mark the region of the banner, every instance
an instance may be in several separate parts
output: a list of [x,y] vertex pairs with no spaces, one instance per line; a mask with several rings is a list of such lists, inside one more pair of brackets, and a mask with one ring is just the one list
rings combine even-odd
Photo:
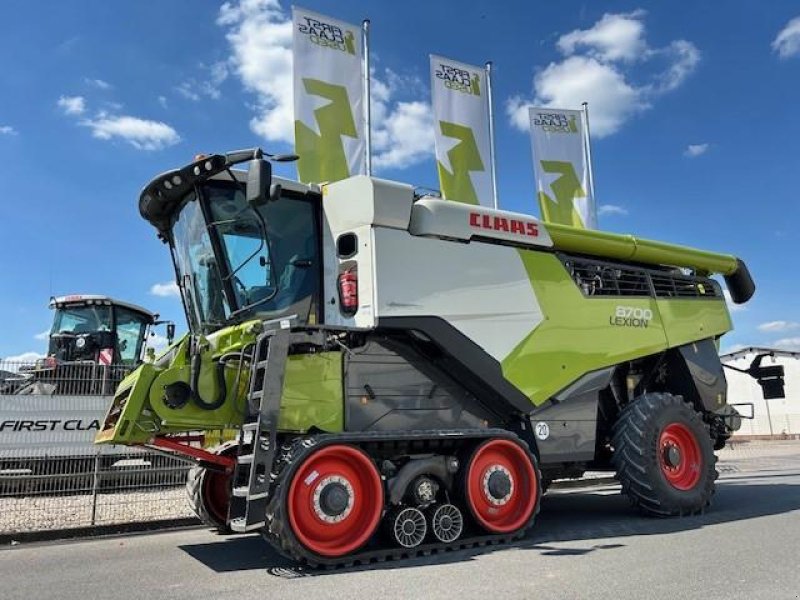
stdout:
[[485,69],[452,61],[438,56],[430,55],[436,155],[441,191],[444,198],[475,205],[493,206],[493,196],[490,163],[489,107],[487,102]]
[[583,116],[583,111],[531,107],[529,111],[534,167],[538,199],[543,221],[591,229],[597,228],[596,208],[589,184],[589,167],[585,145],[586,140]]
[[349,176],[365,172],[364,90],[362,64],[363,52],[359,27],[302,9],[293,8],[294,109],[295,127],[295,151],[298,156],[298,177],[303,183],[341,180]]
[[108,454],[124,452],[131,452],[130,448],[113,446],[94,446],[94,437],[101,427],[113,397],[109,396],[8,395],[0,395],[0,458],[12,458],[54,456],[92,456],[97,453]]

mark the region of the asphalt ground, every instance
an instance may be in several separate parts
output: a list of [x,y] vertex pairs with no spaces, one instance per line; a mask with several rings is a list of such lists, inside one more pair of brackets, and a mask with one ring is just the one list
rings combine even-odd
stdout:
[[800,599],[800,443],[749,445],[722,452],[721,477],[712,508],[703,515],[671,519],[645,518],[632,511],[617,487],[605,485],[551,491],[543,498],[541,515],[526,538],[510,546],[485,548],[330,572],[302,569],[281,557],[256,536],[224,537],[199,529],[65,542],[22,544],[0,550],[0,599],[171,598],[304,598],[386,599],[391,598],[503,599],[512,598],[721,598]]

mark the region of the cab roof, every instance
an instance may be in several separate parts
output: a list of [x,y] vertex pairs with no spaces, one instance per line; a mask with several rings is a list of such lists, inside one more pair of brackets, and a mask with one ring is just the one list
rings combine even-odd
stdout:
[[157,320],[159,315],[148,310],[142,307],[128,302],[117,300],[108,296],[92,294],[73,294],[57,297],[52,297],[49,304],[50,309],[78,305],[90,305],[94,304],[119,306],[140,314],[148,318],[151,323]]

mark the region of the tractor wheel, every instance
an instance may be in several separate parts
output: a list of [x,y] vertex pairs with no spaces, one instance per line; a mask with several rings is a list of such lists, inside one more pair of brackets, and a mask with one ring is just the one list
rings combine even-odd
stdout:
[[614,428],[612,463],[616,469],[616,476],[633,505],[646,514],[661,517],[699,513],[708,505],[715,490],[716,461],[708,428],[697,411],[680,397],[665,393],[647,393],[637,398],[623,410]]
[[[227,521],[231,490],[231,475],[223,472],[213,471],[199,466],[191,467],[187,477],[186,489],[190,506],[202,523],[222,534],[230,534],[234,532],[228,527]],[[231,441],[223,444],[212,450],[216,455],[235,455],[238,445],[236,441]]]
[[481,443],[473,452],[467,467],[464,484],[465,499],[471,514],[477,523],[488,532],[506,534],[524,530],[529,526],[539,505],[540,495],[540,478],[535,459],[522,445],[508,439],[494,438]]

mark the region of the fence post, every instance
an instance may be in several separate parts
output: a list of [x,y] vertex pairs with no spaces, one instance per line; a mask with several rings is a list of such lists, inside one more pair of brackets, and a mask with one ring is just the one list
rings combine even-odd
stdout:
[[92,494],[92,501],[91,518],[90,522],[92,527],[96,524],[97,498],[97,494],[99,486],[100,470],[100,452],[98,448],[95,452]]

